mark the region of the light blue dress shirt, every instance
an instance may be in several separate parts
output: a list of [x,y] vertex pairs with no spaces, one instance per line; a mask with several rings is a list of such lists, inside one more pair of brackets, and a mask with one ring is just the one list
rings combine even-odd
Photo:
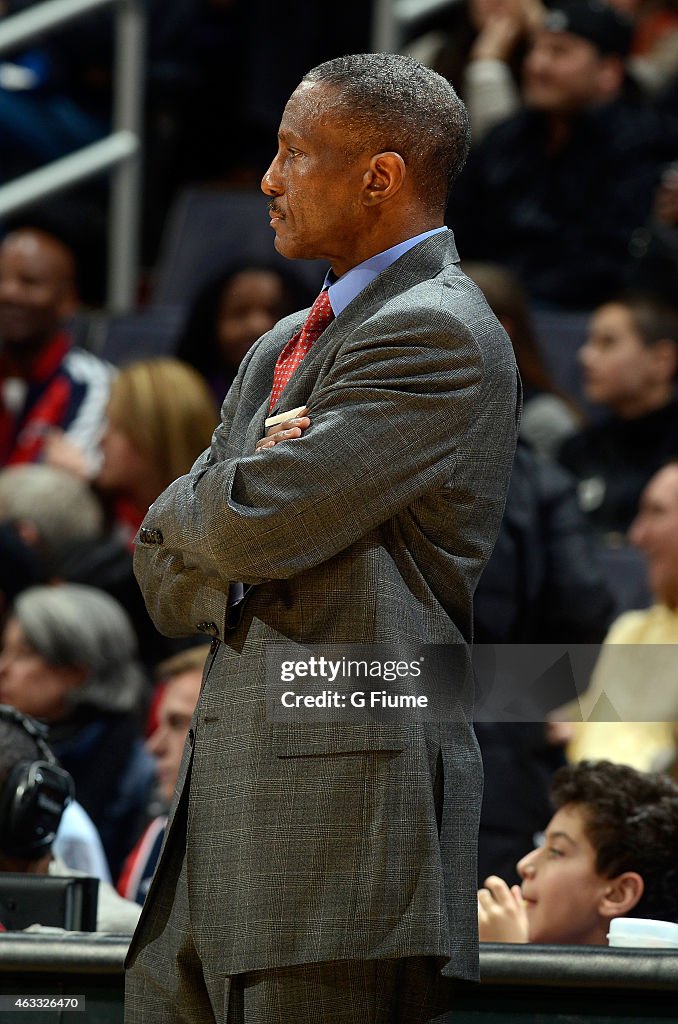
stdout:
[[437,228],[424,232],[397,244],[386,250],[373,256],[349,270],[337,280],[330,270],[325,279],[325,288],[329,285],[328,296],[334,313],[337,317],[359,293],[380,273],[391,265],[401,256],[421,241],[438,233],[448,230],[445,225]]

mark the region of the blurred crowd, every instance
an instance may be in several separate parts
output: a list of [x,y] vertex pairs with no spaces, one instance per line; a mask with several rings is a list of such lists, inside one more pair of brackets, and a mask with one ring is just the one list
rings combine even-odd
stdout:
[[[457,238],[464,271],[475,281],[512,341],[525,392],[521,432],[501,533],[475,596],[477,644],[601,645],[585,691],[537,721],[478,722],[486,775],[479,854],[480,936],[508,941],[604,943],[613,916],[678,917],[674,903],[678,814],[678,391],[678,4],[668,0],[458,0],[409,24],[405,48],[451,80],[468,105],[473,127],[471,156],[451,195],[447,219]],[[253,259],[244,238],[203,276],[152,352],[141,337],[133,359],[97,349],[83,325],[102,302],[106,183],[97,182],[0,224],[0,702],[20,714],[0,721],[0,813],[4,813],[15,767],[43,756],[20,716],[45,724],[45,741],[74,784],[74,795],[48,848],[0,845],[0,870],[92,873],[108,886],[106,930],[131,930],[151,880],[209,645],[202,636],[170,640],[156,632],[133,574],[133,540],[150,503],[209,446],[223,400],[249,347],[279,319],[312,303],[309,277],[266,252]],[[269,4],[221,0],[148,0],[143,269],[139,281],[139,318],[154,305],[150,284],[166,219],[185,187],[252,191],[269,163],[283,101],[308,67],[341,52],[370,49],[369,21],[355,2],[345,5],[329,39],[319,12],[297,3],[302,21],[276,18],[276,45],[262,29]],[[0,62],[0,165],[4,182],[104,135],[110,123],[112,49],[110,13],[94,15]],[[580,904],[552,913],[576,886],[583,887]],[[4,0],[0,17],[33,4],[28,0]]]

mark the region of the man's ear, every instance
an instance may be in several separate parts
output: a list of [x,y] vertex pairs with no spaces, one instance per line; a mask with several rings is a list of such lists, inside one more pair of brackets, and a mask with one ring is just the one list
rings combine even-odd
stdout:
[[63,323],[71,319],[77,312],[80,307],[80,300],[74,288],[69,287],[64,289],[57,305],[56,315],[58,320]]
[[644,882],[642,876],[636,872],[628,871],[608,880],[598,905],[598,912],[605,918],[610,919],[628,914],[630,910],[638,904],[644,892]]
[[655,360],[655,364],[658,368],[661,379],[669,381],[678,376],[678,346],[674,340],[666,338],[655,342],[652,348]]
[[401,188],[405,180],[407,171],[405,163],[401,155],[396,152],[388,151],[374,155],[371,159],[368,170],[363,174],[363,193],[362,200],[364,205],[373,206],[393,197]]

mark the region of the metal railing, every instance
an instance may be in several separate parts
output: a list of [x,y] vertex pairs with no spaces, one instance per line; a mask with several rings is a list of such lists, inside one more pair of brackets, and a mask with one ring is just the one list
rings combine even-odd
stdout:
[[[480,949],[480,984],[457,981],[450,995],[451,1019],[456,1024],[491,1024],[509,1019],[515,1024],[563,1024],[593,1024],[634,1021],[649,1024],[675,1024],[678,989],[678,957],[676,949],[628,949],[597,946],[550,946],[482,943]],[[95,1020],[100,1024],[122,1024],[124,996],[123,963],[130,938],[102,934],[70,933],[59,935],[8,932],[0,935],[0,1004],[19,993],[28,998],[49,995],[85,999],[84,1013],[73,1014],[71,1019]],[[52,1009],[27,1014],[26,1021],[55,1022],[63,1017]],[[1,1015],[1,1020],[21,1019],[12,1012]]]
[[111,170],[111,192],[109,208],[107,306],[112,312],[125,312],[134,307],[139,260],[141,196],[141,132],[143,103],[145,19],[142,0],[47,0],[37,6],[2,20],[0,24],[0,55],[92,11],[112,5],[116,6],[115,27],[115,56],[113,90],[112,132],[103,139],[12,181],[0,187],[0,217],[17,212],[35,202],[49,197],[107,170]]

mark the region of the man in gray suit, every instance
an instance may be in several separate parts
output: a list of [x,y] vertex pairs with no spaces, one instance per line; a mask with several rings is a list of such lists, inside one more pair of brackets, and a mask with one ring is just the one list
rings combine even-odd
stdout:
[[[510,343],[475,286],[460,271],[452,233],[442,225],[449,185],[464,162],[468,146],[467,113],[447,81],[410,58],[385,53],[340,57],[311,71],[290,98],[281,121],[278,151],[263,180],[279,253],[291,258],[322,258],[331,264],[324,292],[311,310],[284,319],[249,351],[223,406],[211,448],[151,506],[139,535],[134,565],[157,628],[173,636],[202,630],[214,638],[183,762],[163,854],[128,958],[127,1021],[379,1024],[432,1020],[452,978],[477,977],[476,848],[482,772],[468,708],[462,703],[475,585],[494,543],[503,507],[516,434],[517,381]],[[446,681],[456,712],[439,721],[327,720],[278,719],[272,711],[266,669],[324,645],[377,643],[396,655],[421,643],[463,654]],[[267,417],[302,408],[292,422],[265,423]]]

